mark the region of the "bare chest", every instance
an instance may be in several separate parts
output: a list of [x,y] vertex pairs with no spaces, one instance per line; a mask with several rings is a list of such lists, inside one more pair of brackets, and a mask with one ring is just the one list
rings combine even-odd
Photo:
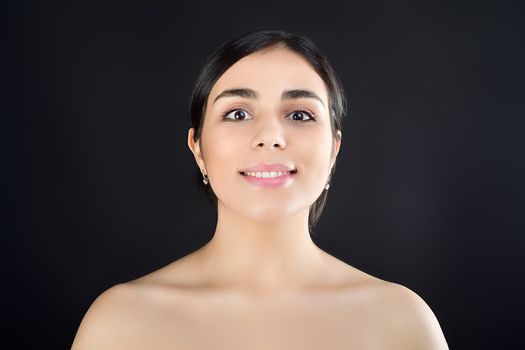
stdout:
[[369,311],[365,303],[339,296],[314,296],[298,298],[266,299],[248,301],[237,297],[224,295],[219,297],[193,297],[179,298],[176,303],[156,303],[155,311],[147,313],[140,321],[144,331],[135,344],[158,349],[266,349],[359,349],[363,350],[380,348],[377,340],[378,324]]

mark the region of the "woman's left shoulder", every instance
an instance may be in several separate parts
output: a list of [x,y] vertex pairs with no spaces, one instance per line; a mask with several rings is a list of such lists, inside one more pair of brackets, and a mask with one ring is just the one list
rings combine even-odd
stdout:
[[374,292],[370,294],[371,301],[371,306],[375,315],[380,322],[385,335],[391,349],[448,350],[448,346],[439,322],[431,308],[423,298],[414,291],[403,285],[397,283],[380,280],[374,283]]

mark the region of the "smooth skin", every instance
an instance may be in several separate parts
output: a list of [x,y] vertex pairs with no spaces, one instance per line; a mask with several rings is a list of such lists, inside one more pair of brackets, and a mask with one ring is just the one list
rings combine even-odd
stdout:
[[[244,57],[227,70],[214,85],[208,98],[201,139],[194,143],[192,127],[188,133],[188,145],[202,173],[208,175],[210,183],[219,200],[217,225],[212,239],[202,248],[141,278],[113,286],[98,296],[84,316],[72,346],[73,350],[104,349],[357,349],[444,350],[448,347],[439,323],[429,306],[414,292],[404,286],[373,277],[341,261],[317,247],[311,238],[308,228],[309,207],[323,191],[343,140],[331,132],[328,108],[328,93],[323,81],[304,58],[282,47],[272,47]],[[281,187],[260,187],[247,182],[238,171],[258,162],[280,162],[298,169],[292,181]],[[320,98],[281,99],[281,94],[288,89],[310,90]],[[256,92],[256,97],[228,96],[215,99],[223,90],[248,87]],[[296,115],[298,109],[310,112]],[[225,117],[223,113],[234,109]]]

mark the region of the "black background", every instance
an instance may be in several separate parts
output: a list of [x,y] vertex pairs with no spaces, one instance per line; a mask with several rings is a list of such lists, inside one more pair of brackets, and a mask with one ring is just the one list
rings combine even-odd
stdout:
[[69,348],[82,317],[93,300],[110,286],[142,276],[199,248],[211,238],[216,220],[215,210],[193,184],[196,165],[186,143],[189,124],[188,103],[194,81],[207,56],[221,44],[249,30],[268,28],[284,29],[311,37],[328,57],[344,83],[349,102],[349,116],[344,125],[342,146],[326,209],[316,229],[315,243],[336,257],[377,277],[403,284],[418,293],[433,309],[452,349],[521,348],[525,219],[524,160],[523,13],[516,3],[490,2],[363,1],[346,3],[306,2],[183,3],[150,1],[113,3],[36,1],[4,3],[2,27],[7,38],[2,45],[5,135],[7,158],[7,199],[3,295],[9,342],[20,348]]

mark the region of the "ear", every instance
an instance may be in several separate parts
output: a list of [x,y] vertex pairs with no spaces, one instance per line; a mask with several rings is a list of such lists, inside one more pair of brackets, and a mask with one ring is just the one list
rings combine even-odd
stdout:
[[330,169],[332,169],[336,160],[338,154],[340,149],[342,137],[342,133],[340,130],[336,130],[337,133],[334,139],[334,146],[331,159],[330,165]]
[[205,169],[204,162],[200,148],[200,139],[195,142],[194,141],[194,128],[190,128],[188,132],[188,137],[187,142],[188,146],[193,154],[195,159],[198,166],[201,170],[201,173],[203,170],[205,174],[206,173]]

